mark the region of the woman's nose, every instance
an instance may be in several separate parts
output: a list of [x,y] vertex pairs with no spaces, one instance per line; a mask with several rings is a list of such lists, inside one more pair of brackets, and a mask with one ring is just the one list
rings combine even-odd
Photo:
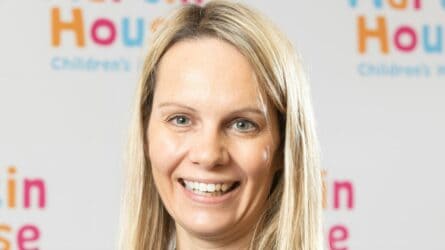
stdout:
[[219,131],[215,129],[212,130],[208,129],[205,131],[203,130],[194,134],[196,135],[191,142],[191,148],[189,152],[189,158],[193,164],[205,168],[210,169],[218,166],[222,166],[228,163],[229,159],[229,154],[226,145],[224,135]]

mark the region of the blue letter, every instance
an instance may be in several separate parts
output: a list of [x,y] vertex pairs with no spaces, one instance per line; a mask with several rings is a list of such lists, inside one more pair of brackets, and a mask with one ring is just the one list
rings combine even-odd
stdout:
[[425,24],[422,30],[423,41],[423,45],[426,52],[431,53],[438,53],[442,52],[443,47],[443,38],[442,40],[443,34],[443,30],[441,26],[436,26],[436,37],[434,45],[430,43],[430,39],[429,39],[431,36],[429,30],[430,32],[430,27],[426,26]]
[[137,18],[136,23],[136,36],[132,38],[130,38],[130,34],[129,21],[128,17],[127,17],[123,19],[122,27],[123,41],[123,42],[126,46],[130,47],[135,46],[142,46],[144,34],[144,30],[143,27],[144,23],[142,19],[141,18]]
[[[380,9],[382,8],[383,4],[383,0],[374,0],[374,4],[375,8]],[[358,3],[358,0],[349,0],[349,3],[350,7],[354,8],[357,7]],[[444,2],[445,4],[445,0],[441,0]]]

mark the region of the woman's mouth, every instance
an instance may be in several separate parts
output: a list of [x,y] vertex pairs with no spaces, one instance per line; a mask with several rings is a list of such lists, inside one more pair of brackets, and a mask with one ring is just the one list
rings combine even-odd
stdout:
[[210,183],[206,183],[188,180],[181,178],[177,179],[181,185],[186,189],[198,195],[203,196],[211,197],[224,195],[232,191],[237,188],[240,184],[240,182],[238,181],[230,182]]

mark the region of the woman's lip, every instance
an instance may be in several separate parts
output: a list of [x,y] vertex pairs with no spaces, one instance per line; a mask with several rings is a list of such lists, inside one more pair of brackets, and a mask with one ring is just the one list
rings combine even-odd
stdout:
[[218,205],[226,202],[236,196],[240,189],[240,186],[238,186],[234,189],[229,192],[219,196],[205,196],[198,194],[197,194],[186,188],[179,182],[177,182],[177,184],[181,190],[182,190],[186,197],[197,203],[203,204],[206,205]]

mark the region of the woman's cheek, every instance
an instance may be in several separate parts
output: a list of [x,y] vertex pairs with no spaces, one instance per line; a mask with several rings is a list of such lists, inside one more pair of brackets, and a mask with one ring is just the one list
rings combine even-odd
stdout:
[[263,178],[270,170],[271,146],[267,142],[263,141],[249,143],[242,145],[238,145],[236,149],[232,152],[237,152],[236,154],[237,162],[239,162],[242,169],[248,176],[256,178]]
[[151,131],[153,133],[149,137],[149,156],[153,167],[166,174],[171,173],[180,163],[182,159],[183,151],[183,147],[182,138],[176,134],[171,132],[164,128],[165,129],[155,129]]

